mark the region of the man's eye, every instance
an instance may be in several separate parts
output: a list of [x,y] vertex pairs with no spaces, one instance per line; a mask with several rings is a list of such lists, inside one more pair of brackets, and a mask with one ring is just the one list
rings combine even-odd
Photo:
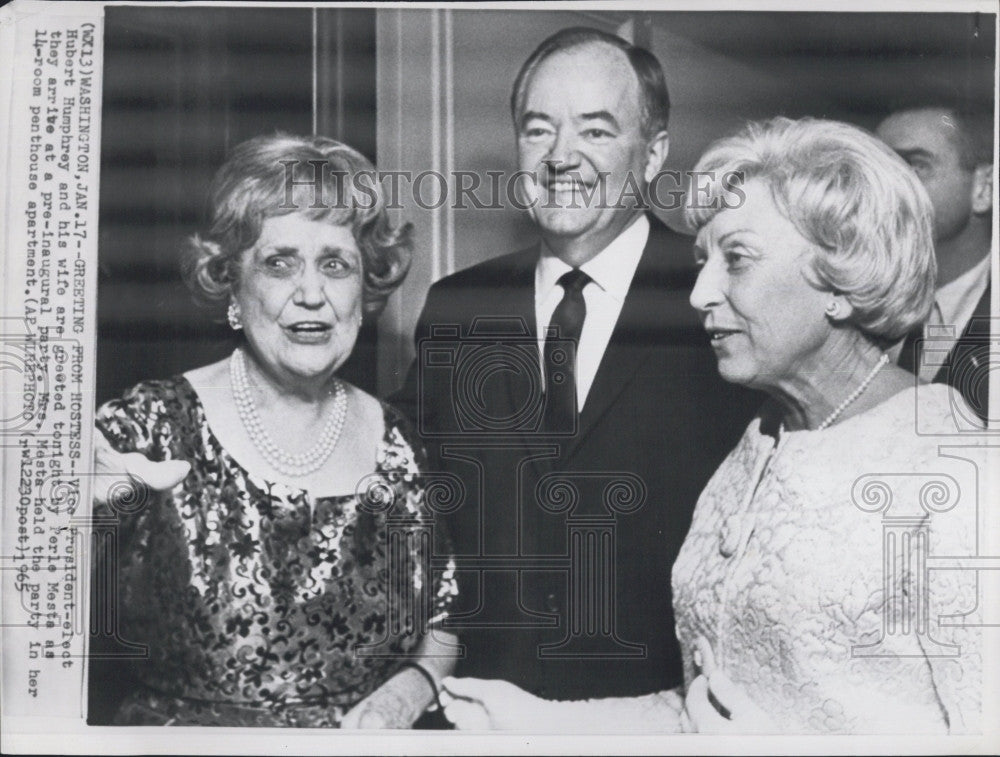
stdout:
[[522,128],[521,133],[524,138],[536,140],[549,137],[554,133],[552,126],[546,123],[535,120],[531,123],[525,124]]
[[550,132],[549,130],[536,127],[528,128],[523,131],[524,136],[529,139],[540,139],[546,137]]
[[605,140],[613,138],[614,134],[607,130],[599,128],[592,128],[584,131],[583,134],[586,138],[593,140]]

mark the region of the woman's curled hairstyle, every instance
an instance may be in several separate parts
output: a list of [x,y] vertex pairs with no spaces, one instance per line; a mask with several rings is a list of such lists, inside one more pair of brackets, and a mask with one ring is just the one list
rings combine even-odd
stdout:
[[811,272],[818,287],[843,294],[853,306],[852,323],[882,347],[894,342],[927,318],[934,301],[936,270],[932,231],[933,208],[921,182],[909,166],[887,146],[863,129],[836,121],[807,118],[796,120],[781,117],[749,124],[737,134],[713,143],[699,161],[694,173],[708,175],[708,196],[699,195],[686,207],[686,220],[698,230],[723,208],[731,206],[740,190],[732,178],[737,175],[743,184],[755,179],[765,182],[777,206],[803,236],[819,247]]
[[322,136],[298,136],[279,133],[250,139],[235,147],[215,176],[209,194],[207,233],[191,237],[186,248],[182,266],[185,280],[199,302],[216,310],[221,319],[237,281],[236,273],[239,256],[258,242],[265,219],[299,211],[311,219],[350,227],[362,255],[364,274],[364,310],[371,315],[381,312],[389,295],[403,282],[411,261],[411,225],[391,226],[374,166],[362,154],[344,144]]

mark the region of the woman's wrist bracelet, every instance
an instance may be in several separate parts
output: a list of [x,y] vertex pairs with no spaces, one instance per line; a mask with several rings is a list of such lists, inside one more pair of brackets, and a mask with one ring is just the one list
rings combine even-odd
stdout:
[[433,695],[433,708],[429,707],[427,709],[432,712],[435,709],[441,709],[442,705],[440,699],[438,686],[434,678],[429,671],[416,661],[408,660],[402,663],[402,668],[411,668],[418,672],[427,682],[431,688]]

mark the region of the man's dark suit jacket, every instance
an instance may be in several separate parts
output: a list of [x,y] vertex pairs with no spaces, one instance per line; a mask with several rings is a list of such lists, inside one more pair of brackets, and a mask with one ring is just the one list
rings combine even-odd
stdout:
[[[721,381],[707,337],[687,300],[695,278],[691,241],[650,216],[652,231],[574,433],[554,436],[530,430],[540,387],[533,289],[538,247],[490,260],[440,280],[430,290],[416,332],[418,356],[394,402],[417,423],[433,466],[462,480],[460,503],[437,520],[451,532],[459,568],[460,597],[448,624],[466,647],[455,675],[505,679],[545,698],[566,699],[640,695],[680,684],[682,672],[672,610],[670,570],[689,527],[693,507],[707,480],[737,441],[762,397]],[[566,491],[552,477],[568,479],[580,494],[576,503],[560,498]]]
[[989,282],[969,321],[946,357],[942,359],[941,351],[935,349],[934,337],[924,338],[924,324],[918,325],[904,341],[899,357],[900,364],[912,371],[916,371],[921,360],[931,361],[940,366],[931,383],[944,383],[958,390],[977,417],[985,423],[989,419],[988,394],[988,375],[990,368],[990,316],[991,282]]

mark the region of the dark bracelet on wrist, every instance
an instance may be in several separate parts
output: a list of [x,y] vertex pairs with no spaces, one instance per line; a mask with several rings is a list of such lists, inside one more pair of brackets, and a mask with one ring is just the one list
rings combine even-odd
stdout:
[[[415,661],[409,660],[402,663],[402,668],[411,668],[417,671],[428,683],[433,693],[434,709],[442,709],[441,699],[440,701],[438,686],[434,678],[427,669]],[[431,711],[430,706],[427,710]]]

